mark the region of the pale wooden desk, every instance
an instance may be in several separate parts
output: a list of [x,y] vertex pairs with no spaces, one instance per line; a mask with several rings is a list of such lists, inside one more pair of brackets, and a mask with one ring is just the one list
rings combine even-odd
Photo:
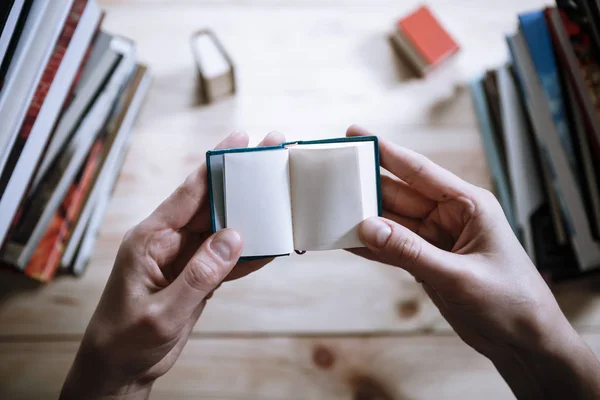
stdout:
[[[470,181],[489,187],[488,172],[465,83],[478,72],[505,59],[504,33],[515,28],[517,12],[542,6],[539,0],[433,0],[429,2],[464,48],[455,65],[433,79],[417,82],[395,59],[386,37],[395,19],[416,5],[417,1],[360,0],[105,0],[105,28],[138,41],[139,57],[151,67],[155,80],[134,133],[132,146],[87,274],[81,279],[62,277],[48,287],[34,288],[14,276],[0,275],[0,398],[55,398],[109,273],[119,243],[125,231],[144,217],[204,160],[204,152],[235,127],[248,130],[254,144],[267,132],[277,129],[293,139],[341,136],[349,124],[360,123],[378,134],[421,152]],[[174,370],[156,383],[152,398],[288,399],[509,399],[510,391],[488,361],[460,342],[416,283],[403,272],[364,261],[342,252],[281,259],[247,279],[225,285],[211,302]],[[230,50],[238,66],[239,92],[235,98],[207,107],[195,105],[195,71],[188,41],[193,30],[211,26]],[[570,284],[555,290],[566,313],[595,350],[600,352],[600,299],[597,282]]]

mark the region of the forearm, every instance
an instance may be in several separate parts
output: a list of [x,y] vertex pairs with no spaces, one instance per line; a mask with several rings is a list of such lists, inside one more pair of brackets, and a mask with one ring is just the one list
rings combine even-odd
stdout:
[[99,356],[92,351],[86,351],[82,348],[80,348],[63,386],[60,396],[61,400],[81,399],[114,400],[141,400],[148,399],[152,388],[153,382],[148,382],[140,383],[136,382],[126,385],[122,385],[109,376],[107,372],[110,368],[105,368],[103,362]]
[[103,400],[144,400],[148,399],[152,388],[144,388],[139,391],[132,393],[94,396],[89,394],[85,388],[81,388],[69,387],[65,385],[61,393],[60,398],[61,400],[80,399],[84,398],[88,399]]
[[517,398],[536,399],[600,399],[600,362],[591,350],[572,328],[561,336],[561,343],[537,350],[521,349],[506,349],[491,360],[510,387]]
[[63,387],[60,396],[60,400],[83,399],[81,398],[99,400],[144,400],[148,399],[153,385],[138,386],[134,387],[131,386],[117,391],[110,394],[103,394],[104,391],[92,389],[84,384],[74,381],[69,376]]

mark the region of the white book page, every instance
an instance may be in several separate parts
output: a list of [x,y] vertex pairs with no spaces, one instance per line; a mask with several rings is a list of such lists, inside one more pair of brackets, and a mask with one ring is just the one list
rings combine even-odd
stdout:
[[201,66],[202,72],[206,79],[213,79],[223,75],[229,73],[231,68],[226,58],[212,38],[209,34],[203,34],[196,37],[194,41],[195,50]]
[[223,230],[226,226],[225,219],[225,200],[224,193],[225,189],[224,182],[224,154],[218,154],[210,156],[210,168],[212,188],[211,189],[213,197],[214,217],[214,227],[215,231]]
[[374,142],[360,142],[357,147],[361,185],[363,220],[371,217],[378,216],[377,176],[380,174],[376,164],[375,155]]
[[374,147],[374,142],[357,142],[317,145],[305,145],[290,147],[290,177],[292,185],[292,208],[295,249],[313,251],[364,247],[358,236],[358,225],[364,220],[378,214]]
[[244,241],[243,257],[264,256],[288,254],[294,251],[290,191],[288,150],[283,149],[257,152],[226,153],[224,157],[225,215],[226,226],[239,232]]

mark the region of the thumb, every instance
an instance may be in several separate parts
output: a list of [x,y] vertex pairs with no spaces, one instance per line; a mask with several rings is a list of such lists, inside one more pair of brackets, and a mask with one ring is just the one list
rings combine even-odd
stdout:
[[437,248],[409,229],[390,220],[378,217],[374,217],[361,222],[359,233],[362,241],[381,262],[402,268],[421,281],[427,282],[433,285],[447,278],[458,263],[453,262],[456,255]]
[[171,316],[175,314],[184,317],[190,316],[212,291],[226,278],[238,261],[243,248],[243,242],[239,234],[231,229],[224,229],[210,236],[199,248],[176,279],[166,288],[161,293],[166,297],[164,300]]

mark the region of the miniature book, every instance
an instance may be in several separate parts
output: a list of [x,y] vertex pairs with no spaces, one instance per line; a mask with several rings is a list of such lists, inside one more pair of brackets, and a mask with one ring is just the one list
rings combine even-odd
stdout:
[[231,59],[225,49],[212,31],[208,30],[203,30],[194,34],[191,41],[192,49],[198,70],[200,88],[200,95],[203,103],[209,103],[220,98],[234,94],[236,89],[234,65]]
[[445,62],[459,51],[459,46],[456,42],[444,28],[430,10],[427,6],[421,6],[411,14],[399,20],[396,25],[396,29],[391,38],[396,48],[400,53],[412,66],[421,76],[426,76],[437,67]]
[[363,220],[381,214],[381,196],[379,188],[379,153],[377,137],[355,137],[313,141],[302,141],[287,143],[278,146],[208,151],[207,159],[213,232],[226,228],[232,228],[239,232],[244,241],[243,259],[288,255],[295,251],[316,251],[365,247],[359,239],[358,226]]

